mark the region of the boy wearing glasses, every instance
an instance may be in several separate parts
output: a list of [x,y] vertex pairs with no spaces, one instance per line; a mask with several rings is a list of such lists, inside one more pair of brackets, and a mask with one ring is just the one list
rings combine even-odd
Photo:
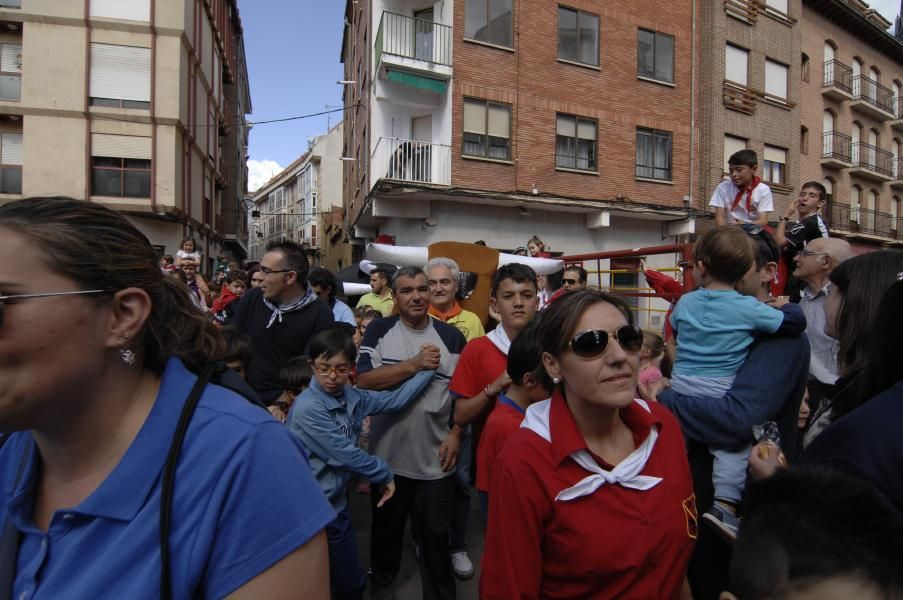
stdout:
[[294,404],[290,416],[289,428],[304,444],[310,453],[309,460],[314,476],[338,515],[326,528],[329,547],[331,589],[333,598],[361,598],[366,584],[366,578],[359,564],[357,542],[347,503],[347,487],[353,475],[359,475],[384,488],[377,507],[381,507],[395,492],[394,475],[386,461],[359,448],[358,441],[363,420],[366,416],[401,411],[420,395],[433,378],[435,371],[424,367],[402,385],[394,390],[381,392],[358,389],[348,383],[357,355],[357,350],[352,336],[343,328],[333,327],[317,334],[310,342],[310,365],[315,376]]
[[[671,381],[673,390],[679,394],[721,398],[730,388],[737,371],[745,361],[756,334],[780,332],[785,335],[798,335],[805,329],[806,321],[799,306],[783,303],[780,310],[735,291],[736,286],[754,266],[755,248],[744,227],[720,226],[708,232],[698,241],[694,250],[697,278],[703,287],[681,297],[670,318],[677,340],[677,353]],[[728,540],[735,538],[739,523],[736,514],[742,495],[750,446],[740,448],[709,448],[713,458],[713,480],[715,503],[702,517]]]

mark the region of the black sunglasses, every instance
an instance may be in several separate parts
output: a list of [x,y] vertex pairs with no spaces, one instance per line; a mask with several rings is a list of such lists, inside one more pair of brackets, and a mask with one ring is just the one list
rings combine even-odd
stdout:
[[603,354],[608,347],[609,339],[613,337],[625,351],[633,353],[639,352],[642,347],[643,341],[642,329],[634,325],[624,325],[612,333],[602,330],[589,330],[581,332],[575,335],[568,344],[576,356],[583,358],[594,358]]

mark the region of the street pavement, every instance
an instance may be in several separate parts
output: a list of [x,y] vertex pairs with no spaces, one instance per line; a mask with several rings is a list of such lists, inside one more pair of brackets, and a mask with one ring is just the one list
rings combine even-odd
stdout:
[[[471,494],[471,512],[468,527],[468,553],[475,566],[475,576],[471,579],[466,581],[456,580],[456,597],[460,600],[476,600],[478,596],[479,566],[483,551],[484,540],[476,491]],[[408,527],[404,537],[402,565],[394,584],[394,600],[419,600],[422,596],[418,562],[415,556]],[[361,564],[365,569],[369,567],[370,547],[370,532],[371,514],[369,500],[369,495],[357,494],[355,486],[351,486],[350,501],[352,520],[357,535]]]

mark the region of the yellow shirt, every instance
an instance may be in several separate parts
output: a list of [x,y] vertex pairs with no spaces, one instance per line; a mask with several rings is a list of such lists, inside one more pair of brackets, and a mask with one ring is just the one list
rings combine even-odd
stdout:
[[355,307],[369,306],[381,312],[384,317],[391,316],[394,306],[394,301],[390,293],[385,299],[372,292],[370,292],[362,296]]
[[463,334],[468,342],[475,338],[485,335],[485,331],[481,321],[478,316],[474,313],[463,309],[459,314],[448,319],[446,323],[455,327]]

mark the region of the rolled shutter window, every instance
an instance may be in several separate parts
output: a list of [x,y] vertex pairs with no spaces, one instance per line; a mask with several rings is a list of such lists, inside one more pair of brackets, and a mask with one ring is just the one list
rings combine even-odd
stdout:
[[725,78],[730,81],[745,86],[747,85],[748,61],[748,51],[730,45],[726,45],[725,66]]
[[567,116],[557,116],[557,135],[564,136],[570,138],[574,138],[576,134],[575,118]]
[[101,134],[94,133],[92,137],[92,156],[147,160],[151,160],[151,137]]
[[10,73],[22,72],[21,64],[22,50],[22,44],[7,44],[5,43],[0,46],[0,71]]
[[769,146],[765,146],[764,151],[764,160],[783,164],[786,163],[786,150],[781,149]]
[[488,134],[493,137],[506,138],[510,138],[510,112],[507,106],[489,105]]
[[91,61],[89,89],[91,97],[146,102],[150,102],[151,72],[151,54],[148,48],[91,43]]
[[475,101],[465,100],[463,113],[463,130],[468,133],[482,134],[486,134],[486,107],[485,103]]
[[778,63],[766,59],[766,93],[777,98],[787,98],[787,85],[788,71],[787,67]]
[[113,18],[126,20],[143,21],[149,21],[150,15],[150,0],[90,0],[90,16],[94,17]]
[[596,126],[595,122],[583,120],[579,120],[577,128],[577,137],[584,140],[596,140]]
[[23,165],[23,134],[19,133],[7,133],[0,134],[0,163],[7,165]]
[[726,135],[724,139],[724,172],[726,173],[730,171],[728,163],[730,157],[735,153],[746,148],[746,140],[744,139]]

